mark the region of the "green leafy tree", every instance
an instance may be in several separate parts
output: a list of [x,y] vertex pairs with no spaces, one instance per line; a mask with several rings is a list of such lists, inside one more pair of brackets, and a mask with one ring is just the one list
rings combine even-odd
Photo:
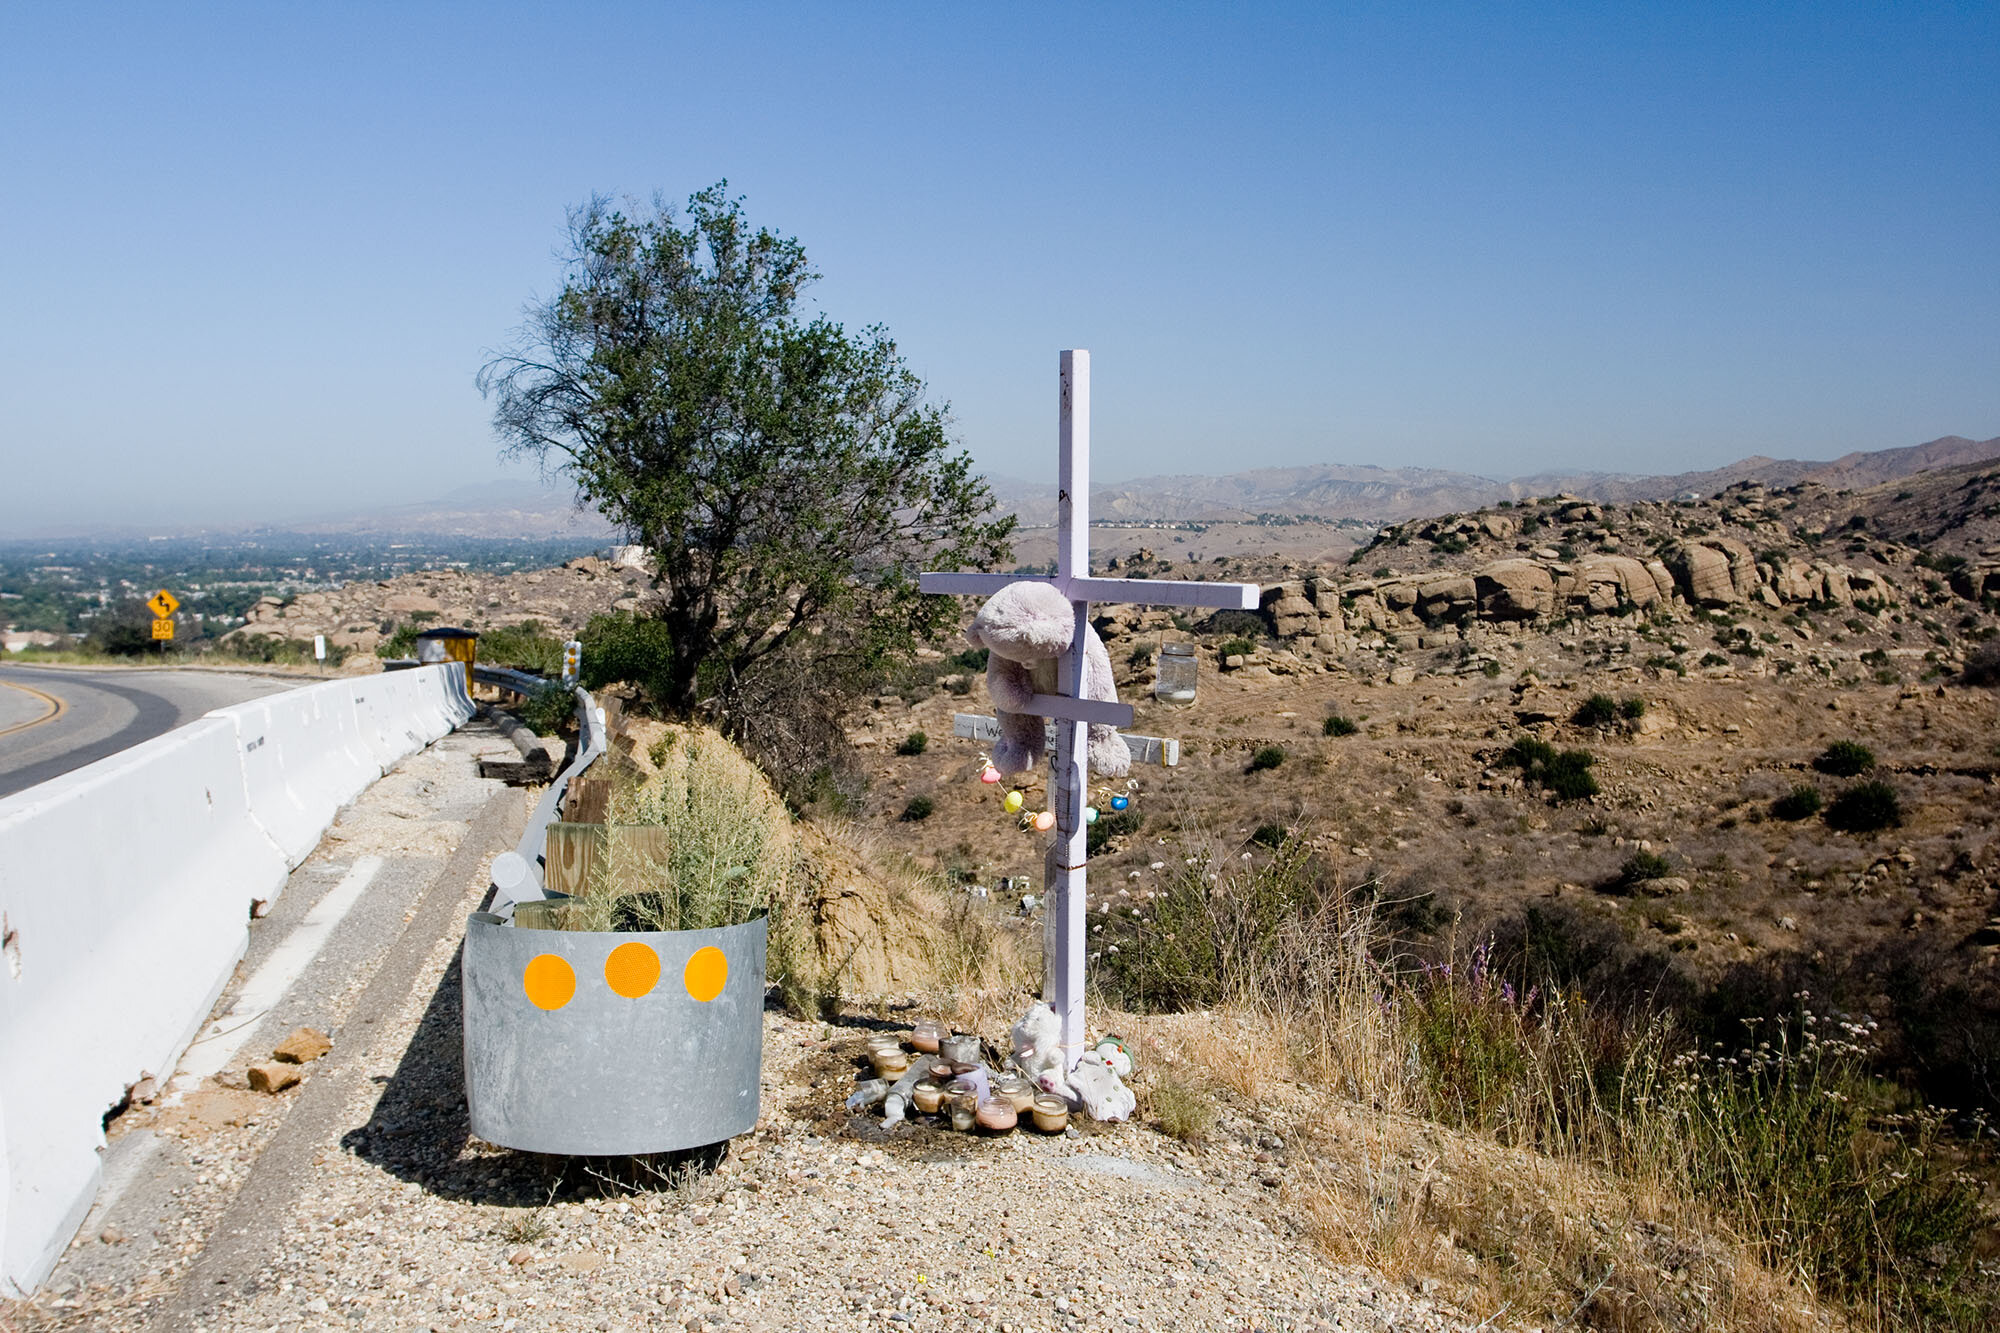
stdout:
[[723,182],[692,196],[683,221],[660,199],[631,216],[600,197],[572,212],[566,269],[559,293],[530,307],[520,340],[481,369],[479,388],[496,402],[495,425],[507,455],[532,457],[574,481],[580,501],[594,506],[656,559],[661,596],[657,618],[671,644],[671,658],[648,684],[660,704],[675,713],[759,696],[755,678],[779,668],[858,681],[956,628],[957,600],[918,594],[919,567],[990,568],[1009,558],[1013,518],[995,516],[991,492],[950,440],[948,408],[933,402],[879,325],[852,334],[823,315],[804,318],[798,301],[815,275],[799,242],[751,225]]

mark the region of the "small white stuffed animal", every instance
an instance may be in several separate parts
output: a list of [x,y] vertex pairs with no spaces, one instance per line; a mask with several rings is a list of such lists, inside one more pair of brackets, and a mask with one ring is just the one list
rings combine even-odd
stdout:
[[[1045,720],[1026,711],[1036,693],[1056,693],[1058,660],[1071,649],[1075,626],[1074,608],[1067,598],[1047,583],[1024,581],[1005,586],[983,604],[965,634],[971,645],[988,649],[987,689],[998,714],[1001,734],[990,756],[994,767],[1005,775],[1025,772],[1039,765],[1044,752]],[[1111,725],[1090,724],[1087,762],[1099,777],[1122,777],[1129,772],[1131,752]],[[1087,626],[1080,696],[1087,699],[1116,702],[1116,688],[1109,657],[1095,630]]]
[[1085,1053],[1069,1074],[1069,1082],[1088,1113],[1098,1121],[1123,1120],[1136,1110],[1136,1095],[1123,1085],[1119,1077],[1101,1052],[1094,1050]]

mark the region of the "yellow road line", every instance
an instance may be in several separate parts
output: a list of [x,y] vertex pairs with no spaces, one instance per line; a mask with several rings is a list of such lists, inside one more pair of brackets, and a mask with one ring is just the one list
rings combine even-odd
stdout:
[[50,711],[39,717],[0,729],[0,738],[50,721],[62,715],[67,710],[66,702],[58,697],[17,682],[0,680],[0,686],[15,689],[36,697],[48,705]]

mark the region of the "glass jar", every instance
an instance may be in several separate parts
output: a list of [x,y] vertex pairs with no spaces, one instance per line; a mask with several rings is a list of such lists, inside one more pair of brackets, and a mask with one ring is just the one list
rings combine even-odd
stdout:
[[1183,704],[1195,702],[1197,683],[1197,662],[1194,645],[1190,643],[1167,643],[1162,645],[1157,661],[1155,696],[1158,701]]

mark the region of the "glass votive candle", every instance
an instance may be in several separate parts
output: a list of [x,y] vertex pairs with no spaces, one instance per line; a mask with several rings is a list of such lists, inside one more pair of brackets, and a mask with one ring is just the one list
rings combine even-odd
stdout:
[[1006,1133],[1015,1127],[1018,1118],[1016,1110],[1008,1101],[997,1097],[978,1103],[975,1113],[975,1120],[979,1129],[992,1133]]
[[945,1093],[943,1087],[935,1081],[926,1079],[918,1082],[912,1089],[912,1102],[918,1112],[928,1115],[937,1113],[943,1104]]
[[893,1080],[901,1077],[908,1070],[910,1062],[908,1055],[900,1049],[876,1048],[870,1052],[872,1062],[879,1077]]
[[1043,1133],[1053,1134],[1062,1132],[1068,1126],[1069,1108],[1066,1100],[1052,1094],[1043,1094],[1035,1097],[1032,1106],[1032,1118],[1036,1128]]
[[917,1051],[934,1054],[939,1051],[940,1043],[945,1034],[942,1024],[934,1020],[919,1020],[913,1027],[910,1043]]
[[1030,1111],[1036,1096],[1035,1086],[1026,1079],[1018,1076],[1004,1076],[994,1081],[995,1095],[1009,1103],[1017,1114]]
[[953,1129],[962,1132],[970,1132],[975,1128],[977,1117],[977,1099],[969,1094],[953,1096],[950,1101],[950,1113]]

